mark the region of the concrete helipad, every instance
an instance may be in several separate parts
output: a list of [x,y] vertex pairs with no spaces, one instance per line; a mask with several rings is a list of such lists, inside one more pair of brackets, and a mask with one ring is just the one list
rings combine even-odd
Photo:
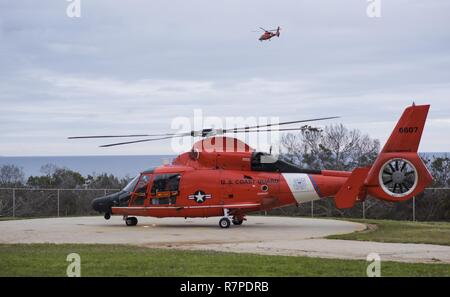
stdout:
[[101,217],[80,217],[39,219],[4,221],[0,221],[0,243],[93,243],[116,244],[131,244],[150,247],[239,252],[279,255],[296,255],[331,258],[358,259],[365,259],[369,253],[378,253],[383,260],[388,260],[414,262],[443,262],[450,263],[450,246],[419,244],[382,243],[323,239],[327,235],[348,233],[365,229],[366,225],[338,220],[276,217],[263,217],[249,216],[247,222],[240,226],[233,226],[228,229],[219,229],[218,224],[218,218],[201,218],[197,219],[169,218],[160,219],[154,218],[139,218],[139,225],[132,227],[127,227],[120,217],[113,217],[107,222]]

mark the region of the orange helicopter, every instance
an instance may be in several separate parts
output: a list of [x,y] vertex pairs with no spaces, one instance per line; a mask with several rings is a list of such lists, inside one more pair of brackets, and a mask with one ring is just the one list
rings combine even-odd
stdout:
[[[69,137],[74,138],[137,137],[147,136],[158,137],[103,145],[105,147],[188,136],[201,136],[206,137],[195,143],[190,151],[178,155],[170,165],[164,165],[143,171],[137,176],[120,192],[94,199],[91,205],[95,210],[104,214],[105,219],[109,219],[112,215],[122,215],[127,226],[135,226],[138,222],[136,216],[169,217],[221,217],[218,224],[222,228],[228,228],[231,224],[240,225],[245,221],[248,213],[260,211],[322,199],[333,198],[338,208],[350,208],[370,195],[379,199],[394,202],[405,201],[420,193],[432,182],[432,178],[417,152],[430,105],[413,105],[406,108],[388,140],[372,166],[361,168],[357,168],[350,172],[344,171],[304,169],[276,158],[270,154],[256,151],[246,144],[235,138],[220,135],[230,133],[267,131],[273,124],[251,127],[227,129],[207,129],[178,134],[158,134],[89,136]],[[308,126],[297,128],[286,128],[280,127],[275,131],[303,130],[318,129]],[[283,125],[307,121],[293,121],[276,124]],[[331,118],[321,118],[316,120],[322,120]]]
[[259,28],[265,32],[260,36],[259,41],[269,40],[273,37],[279,37],[280,35],[280,31],[281,29],[278,25],[277,29],[269,30],[263,29],[265,28],[259,27]]

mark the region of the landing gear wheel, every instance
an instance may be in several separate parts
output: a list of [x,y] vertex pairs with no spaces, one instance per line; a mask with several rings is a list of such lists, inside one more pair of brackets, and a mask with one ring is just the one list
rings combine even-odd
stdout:
[[243,219],[241,219],[233,218],[232,223],[235,225],[241,225],[243,223]]
[[222,228],[229,228],[231,224],[230,220],[228,218],[224,217],[225,218],[221,218],[219,222],[219,226]]
[[111,218],[111,214],[109,213],[105,213],[104,216],[105,219],[108,220]]
[[125,222],[127,226],[133,226],[137,225],[138,221],[139,220],[135,217],[129,217],[125,219]]

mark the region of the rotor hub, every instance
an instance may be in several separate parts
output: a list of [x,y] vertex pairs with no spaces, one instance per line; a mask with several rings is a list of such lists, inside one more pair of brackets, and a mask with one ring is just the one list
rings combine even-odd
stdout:
[[394,173],[393,171],[392,178],[393,182],[398,184],[403,183],[403,182],[405,179],[405,174],[401,171],[395,171]]

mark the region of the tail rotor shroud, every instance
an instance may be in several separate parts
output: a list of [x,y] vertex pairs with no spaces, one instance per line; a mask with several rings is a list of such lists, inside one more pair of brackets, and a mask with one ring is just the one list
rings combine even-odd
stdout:
[[392,159],[385,163],[380,171],[379,181],[382,188],[386,193],[394,197],[402,197],[406,196],[412,192],[417,185],[418,179],[418,175],[417,170],[413,164],[407,160],[400,158],[395,158],[397,159]]

